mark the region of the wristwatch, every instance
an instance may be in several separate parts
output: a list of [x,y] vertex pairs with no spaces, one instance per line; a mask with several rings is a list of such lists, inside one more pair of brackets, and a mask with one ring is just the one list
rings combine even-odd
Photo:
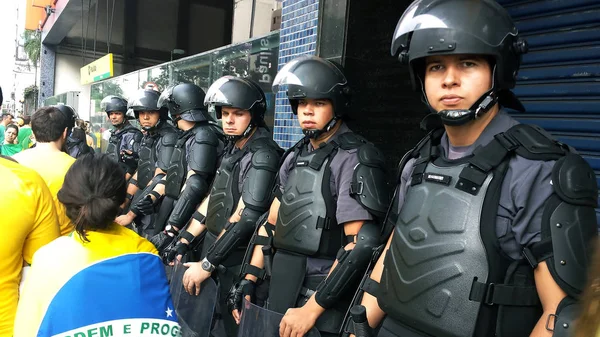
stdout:
[[216,268],[212,263],[208,261],[206,257],[201,261],[201,268],[206,271],[210,273],[212,273]]

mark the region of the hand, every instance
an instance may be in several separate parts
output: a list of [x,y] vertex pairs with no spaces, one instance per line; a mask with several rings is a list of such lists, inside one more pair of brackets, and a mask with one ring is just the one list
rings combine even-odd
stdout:
[[137,153],[134,153],[130,150],[124,150],[120,152],[121,157],[121,161],[126,165],[129,167],[136,167],[138,162],[139,157]]
[[200,284],[210,277],[211,273],[204,270],[201,266],[201,262],[193,262],[191,263],[184,263],[184,266],[189,268],[187,269],[183,277],[183,285],[185,290],[191,295],[199,296],[200,290]]
[[179,261],[187,253],[189,249],[189,245],[183,242],[179,241],[172,241],[164,250],[160,255],[161,255],[164,264],[170,265],[174,265],[174,260],[177,258]]
[[128,214],[123,214],[125,215],[118,216],[115,220],[115,222],[122,226],[126,226],[131,224],[133,222],[134,218]]
[[304,336],[315,325],[318,315],[306,306],[298,308],[291,308],[287,310],[281,321],[279,329],[280,337],[289,337]]
[[163,255],[162,254],[167,247],[175,240],[175,235],[171,235],[165,231],[163,231],[159,233],[150,238],[149,241],[155,246],[159,253],[159,255]]
[[154,213],[155,200],[154,200],[152,195],[149,194],[137,202],[135,206],[139,211],[142,214],[146,215],[150,215]]
[[226,302],[228,309],[232,314],[233,317],[238,325],[240,324],[240,313],[242,305],[242,299],[245,298],[249,301],[251,301],[251,299],[254,295],[256,285],[252,280],[243,279],[242,280],[233,285],[230,290],[227,296]]

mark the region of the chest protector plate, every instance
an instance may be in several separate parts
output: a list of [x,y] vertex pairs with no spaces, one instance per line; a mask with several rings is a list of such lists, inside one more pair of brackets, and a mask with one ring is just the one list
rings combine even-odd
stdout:
[[378,299],[380,307],[393,318],[432,336],[473,336],[481,303],[469,300],[469,293],[474,280],[486,283],[489,271],[485,248],[480,235],[480,222],[484,200],[494,173],[488,174],[478,192],[469,193],[458,188],[460,172],[468,164],[458,164],[451,167],[440,167],[430,162],[427,166],[421,182],[409,187],[394,230],[394,237],[384,262],[384,269],[381,281],[383,293]]
[[335,202],[331,196],[330,183],[330,163],[336,152],[336,147],[333,142],[308,154],[304,148],[293,160],[293,168],[290,173],[283,192],[277,220],[274,241],[274,247],[309,256],[328,258],[335,258],[337,250],[342,246],[342,227],[337,225],[335,214]]
[[111,135],[109,139],[109,143],[107,147],[106,154],[112,159],[116,161],[119,161],[119,149],[120,141],[122,137],[123,133],[118,130],[119,131],[115,131],[111,132]]
[[166,179],[165,190],[166,195],[174,199],[178,199],[182,187],[187,174],[186,143],[189,138],[195,135],[193,129],[187,132],[182,134],[178,140],[173,151],[170,162]]
[[142,139],[140,146],[139,154],[138,169],[138,177],[137,175],[138,186],[143,187],[147,186],[147,185],[154,176],[156,159],[156,149],[155,144],[158,139],[158,135],[154,135],[150,136],[146,135]]
[[241,194],[238,187],[240,166],[239,161],[247,151],[239,151],[235,153],[223,156],[220,166],[216,173],[211,189],[209,202],[207,210],[206,225],[208,230],[215,235],[219,235],[237,205],[236,203],[239,199]]

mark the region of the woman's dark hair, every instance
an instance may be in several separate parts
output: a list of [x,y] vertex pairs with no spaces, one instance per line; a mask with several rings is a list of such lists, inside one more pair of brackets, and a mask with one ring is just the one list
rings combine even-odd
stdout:
[[600,314],[600,247],[597,240],[594,241],[595,253],[588,268],[588,275],[586,288],[581,296],[580,311],[580,315],[575,324],[575,332],[572,336],[579,337],[597,336],[597,335],[600,330],[600,321],[597,319]]
[[16,129],[15,130],[16,134],[18,137],[19,130],[18,126],[14,124],[9,124],[8,126],[7,124],[5,131],[9,129],[10,128]]
[[124,172],[116,161],[110,159],[107,155],[90,153],[78,158],[66,173],[63,185],[57,195],[60,202],[66,206],[66,214],[73,223],[76,231],[85,241],[89,241],[86,235],[87,231],[106,229],[114,220],[118,214],[120,205],[126,200],[126,184]]
[[71,138],[81,140],[79,141],[86,142],[86,135],[84,130],[76,127],[77,128],[73,128],[71,136]]

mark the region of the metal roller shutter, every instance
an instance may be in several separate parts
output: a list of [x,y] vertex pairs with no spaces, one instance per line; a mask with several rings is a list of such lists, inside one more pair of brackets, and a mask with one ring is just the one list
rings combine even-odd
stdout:
[[[512,115],[524,123],[537,124],[549,131],[559,140],[576,148],[590,164],[595,171],[597,183],[600,187],[600,0],[539,0],[535,1],[497,0],[513,17],[519,30],[529,43],[529,51],[523,58],[523,63],[518,76],[518,84],[514,91],[526,107],[527,112]],[[600,212],[597,208],[597,217],[600,224]]]

